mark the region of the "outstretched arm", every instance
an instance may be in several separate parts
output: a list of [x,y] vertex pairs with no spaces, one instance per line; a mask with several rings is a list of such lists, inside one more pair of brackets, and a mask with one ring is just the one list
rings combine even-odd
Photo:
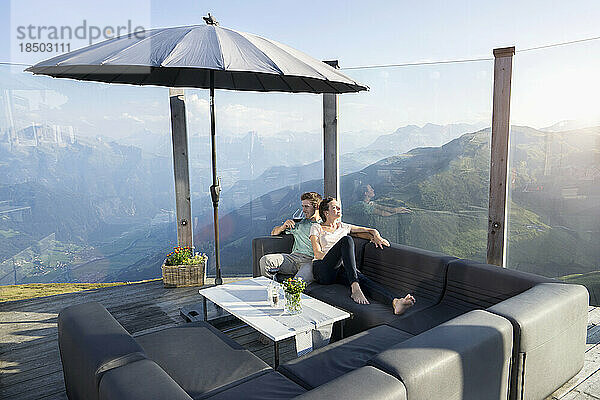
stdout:
[[350,232],[358,236],[363,238],[368,239],[373,243],[374,243],[376,247],[383,248],[383,246],[388,246],[390,245],[389,241],[383,238],[376,229],[352,225]]

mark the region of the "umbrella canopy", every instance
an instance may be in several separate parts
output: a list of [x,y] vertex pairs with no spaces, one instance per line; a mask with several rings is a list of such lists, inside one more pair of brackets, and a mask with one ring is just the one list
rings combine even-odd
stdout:
[[216,284],[222,283],[219,256],[218,202],[221,188],[216,168],[214,89],[222,89],[248,91],[265,91],[321,93],[333,94],[362,91],[369,88],[354,81],[330,66],[286,45],[248,33],[244,33],[221,27],[210,15],[204,18],[207,24],[155,29],[132,33],[51,58],[26,69],[26,71],[60,78],[128,84],[204,88],[210,89],[212,168],[213,184],[210,188],[214,211]]
[[147,30],[115,38],[43,61],[25,70],[55,77],[104,82],[179,87],[210,88],[210,71],[214,71],[214,88],[247,91],[269,91],[323,93],[345,93],[366,90],[366,86],[359,84],[330,66],[286,45],[251,34],[240,32],[215,25],[193,25],[189,26]]

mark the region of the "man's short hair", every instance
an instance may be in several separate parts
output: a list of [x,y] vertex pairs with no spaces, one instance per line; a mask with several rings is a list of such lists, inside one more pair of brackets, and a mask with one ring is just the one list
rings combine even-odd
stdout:
[[315,192],[306,192],[301,195],[301,200],[310,200],[311,204],[313,205],[315,209],[318,209],[320,203],[322,199],[321,195]]

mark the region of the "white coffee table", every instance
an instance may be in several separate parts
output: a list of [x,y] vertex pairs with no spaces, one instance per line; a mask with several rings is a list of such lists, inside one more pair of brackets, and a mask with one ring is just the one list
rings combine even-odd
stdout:
[[283,340],[332,324],[338,321],[343,321],[350,317],[349,313],[302,293],[302,300],[303,313],[292,316],[281,308],[271,308],[267,299],[267,288],[271,280],[264,277],[258,277],[198,290],[203,299],[204,311],[204,320],[207,321],[206,304],[207,299],[219,306],[272,340],[274,344],[274,359],[275,369],[279,364],[279,343]]

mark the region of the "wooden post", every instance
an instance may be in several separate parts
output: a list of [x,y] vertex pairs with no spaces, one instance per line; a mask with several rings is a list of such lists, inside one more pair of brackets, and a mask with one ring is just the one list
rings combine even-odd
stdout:
[[493,49],[495,61],[494,66],[493,107],[490,170],[488,229],[487,254],[487,263],[504,267],[504,261],[506,234],[506,208],[508,160],[510,117],[510,101],[512,66],[512,61],[515,51],[514,47]]
[[178,245],[183,246],[192,246],[192,233],[191,212],[190,189],[188,157],[188,145],[184,94],[184,90],[180,88],[169,88],[173,152],[173,157],[175,189],[177,224],[177,233]]
[[[324,176],[324,198],[329,196],[340,199],[339,164],[337,119],[338,121],[338,95],[325,93],[323,96],[323,138]],[[338,60],[324,62],[335,68],[339,68]]]

